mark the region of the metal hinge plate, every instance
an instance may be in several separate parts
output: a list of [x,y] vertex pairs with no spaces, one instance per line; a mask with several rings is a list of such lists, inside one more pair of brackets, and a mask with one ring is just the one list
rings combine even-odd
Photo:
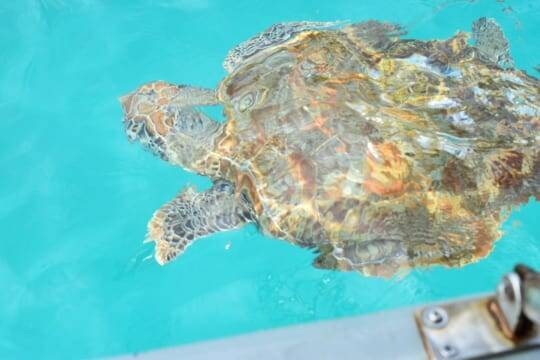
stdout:
[[496,300],[494,296],[457,301],[424,308],[415,312],[415,318],[426,349],[430,359],[468,359],[488,356],[523,350],[527,348],[540,346],[540,336],[536,328],[527,338],[517,340],[508,334]]

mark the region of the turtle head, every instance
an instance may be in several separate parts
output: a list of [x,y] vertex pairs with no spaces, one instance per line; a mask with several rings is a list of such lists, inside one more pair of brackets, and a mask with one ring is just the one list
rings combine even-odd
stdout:
[[119,99],[123,109],[125,130],[129,140],[133,142],[137,141],[153,153],[174,164],[193,170],[193,164],[206,155],[213,147],[213,140],[220,128],[220,124],[214,121],[201,112],[193,108],[194,105],[206,105],[203,95],[209,95],[202,89],[156,81],[142,85],[137,89]]
[[167,139],[174,130],[175,122],[173,105],[172,100],[178,94],[179,90],[177,86],[163,82],[152,82],[141,86],[134,91],[120,98],[124,115],[124,126],[128,139],[132,142],[138,141],[145,147],[155,154],[167,160]]

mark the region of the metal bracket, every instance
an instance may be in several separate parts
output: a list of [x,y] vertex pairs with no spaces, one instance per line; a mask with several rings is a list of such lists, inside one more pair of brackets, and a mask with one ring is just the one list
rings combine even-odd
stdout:
[[415,312],[415,319],[418,327],[426,350],[430,359],[468,359],[518,351],[533,347],[540,347],[540,274],[522,265],[518,265],[512,273],[506,275],[498,286],[495,295],[474,299],[457,301],[423,308]]

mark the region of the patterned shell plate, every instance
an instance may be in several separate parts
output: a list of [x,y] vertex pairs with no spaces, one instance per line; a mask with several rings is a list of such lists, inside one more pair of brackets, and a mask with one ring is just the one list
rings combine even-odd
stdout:
[[247,59],[222,82],[217,94],[224,105],[228,122],[210,161],[219,163],[216,175],[234,181],[254,202],[261,228],[269,234],[303,246],[314,247],[321,253],[314,264],[323,268],[355,269],[369,275],[390,275],[401,269],[434,264],[460,266],[487,255],[500,234],[499,227],[510,207],[539,194],[540,164],[539,130],[540,122],[540,82],[521,71],[500,68],[482,60],[475,49],[467,44],[467,34],[461,33],[446,41],[397,40],[381,46],[364,41],[351,26],[342,30],[305,31],[285,42],[265,49]]

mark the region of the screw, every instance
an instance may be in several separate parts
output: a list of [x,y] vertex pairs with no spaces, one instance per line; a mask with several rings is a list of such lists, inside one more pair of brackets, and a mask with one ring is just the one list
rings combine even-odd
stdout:
[[457,348],[454,346],[449,344],[445,344],[440,351],[441,356],[446,359],[450,359],[455,357],[457,356],[459,352]]
[[422,315],[423,321],[425,326],[438,329],[442,328],[446,326],[448,322],[448,316],[447,311],[440,307],[431,307],[424,310]]

